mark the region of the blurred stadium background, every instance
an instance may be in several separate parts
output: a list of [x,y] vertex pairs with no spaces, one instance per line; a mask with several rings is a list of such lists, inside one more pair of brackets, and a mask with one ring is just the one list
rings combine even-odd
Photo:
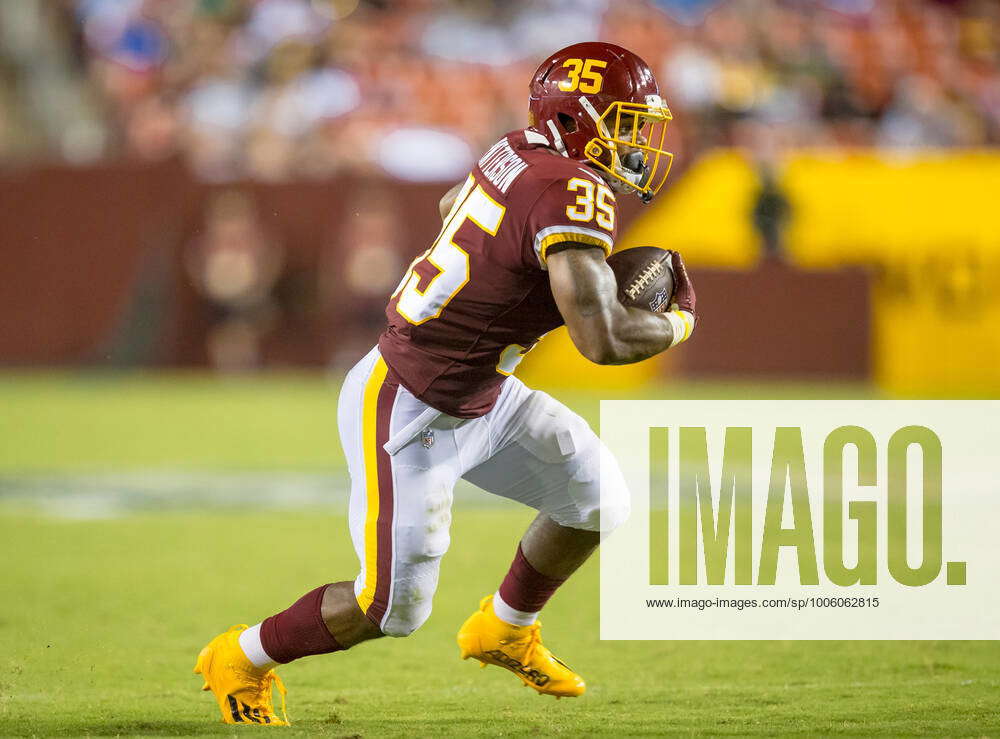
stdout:
[[[499,134],[526,124],[526,82],[541,58],[568,43],[598,38],[623,44],[648,60],[675,115],[667,136],[678,159],[665,192],[650,207],[628,204],[621,244],[678,248],[692,268],[702,319],[696,338],[676,353],[625,368],[597,368],[576,356],[564,334],[554,331],[522,364],[524,379],[557,395],[596,424],[598,400],[607,397],[997,397],[1000,376],[1000,3],[979,0],[0,0],[0,530],[12,556],[1,577],[0,638],[5,663],[0,712],[15,733],[195,733],[209,714],[186,681],[192,649],[231,618],[262,618],[326,574],[353,572],[342,515],[346,477],[334,426],[338,377],[376,340],[386,298],[410,260],[438,231],[437,200]],[[596,570],[590,566],[548,618],[574,627],[561,637],[565,657],[601,675],[624,732],[646,732],[668,702],[676,731],[909,733],[987,731],[998,678],[996,649],[953,645],[845,647],[634,645],[614,653],[596,641]],[[437,666],[467,605],[501,573],[526,514],[464,489],[456,506],[455,543],[444,570],[437,619],[407,647],[404,669],[421,665],[426,682],[407,699],[392,695],[398,714],[362,719],[359,705],[385,706],[380,669],[350,654],[354,680],[319,660],[299,669],[299,714],[326,722],[308,730],[471,734],[500,712],[526,733],[546,733],[505,697],[502,675],[484,693],[458,665]],[[552,714],[560,731],[607,731],[603,703]],[[275,559],[247,581],[242,531],[266,530]],[[121,626],[135,596],[147,604],[155,625]],[[152,690],[178,720],[159,724],[144,698]],[[90,665],[91,680],[66,683],[65,670]],[[652,689],[631,660],[672,687]],[[455,684],[480,702],[451,706]],[[828,718],[823,705],[836,693],[843,715]],[[329,685],[349,704],[330,714]],[[157,658],[133,659],[155,639]],[[217,581],[225,574],[229,596],[220,603]]]
[[[281,367],[344,367],[369,347],[382,321],[383,302],[407,263],[433,238],[439,221],[433,202],[499,134],[525,124],[526,79],[550,50],[581,39],[604,38],[632,48],[652,64],[676,116],[669,135],[679,163],[666,195],[650,208],[630,207],[622,245],[648,243],[679,248],[696,270],[704,317],[698,340],[674,357],[631,372],[590,373],[583,362],[564,378],[586,386],[668,378],[780,377],[863,381],[895,394],[976,394],[1000,389],[1000,215],[996,204],[1000,187],[1000,5],[990,2],[708,0],[544,0],[539,2],[289,0],[1,0],[0,189],[5,280],[0,292],[0,362],[7,366],[116,367],[210,367],[222,372]],[[529,376],[567,346],[555,337],[526,364]]]

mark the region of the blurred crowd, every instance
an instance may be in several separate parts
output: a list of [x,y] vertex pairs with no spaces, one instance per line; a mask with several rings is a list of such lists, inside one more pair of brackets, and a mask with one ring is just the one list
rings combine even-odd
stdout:
[[223,182],[247,178],[270,181],[326,177],[343,170],[384,173],[407,180],[454,180],[502,132],[525,125],[527,84],[533,70],[547,54],[568,43],[599,38],[626,45],[652,64],[676,119],[668,135],[682,165],[707,147],[742,144],[761,150],[797,145],[881,145],[895,147],[975,147],[1000,143],[1000,4],[992,0],[285,0],[0,0],[0,163],[63,161],[79,164],[127,158],[152,162],[181,157],[206,181]]

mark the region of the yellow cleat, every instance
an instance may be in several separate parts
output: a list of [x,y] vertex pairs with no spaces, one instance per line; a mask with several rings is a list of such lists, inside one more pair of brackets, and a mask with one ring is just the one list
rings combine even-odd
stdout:
[[499,619],[492,608],[492,595],[481,599],[480,608],[468,618],[459,630],[457,638],[461,659],[476,658],[485,667],[492,664],[507,669],[519,677],[523,682],[541,694],[548,694],[558,697],[575,697],[584,693],[586,686],[582,678],[556,657],[541,643],[540,631],[541,623],[537,622],[530,626],[514,626]]
[[[194,670],[194,674],[200,674],[205,678],[202,690],[214,692],[224,723],[231,724],[241,723],[280,726],[289,725],[285,708],[285,686],[273,670],[261,670],[248,660],[239,645],[239,633],[246,629],[247,625],[236,625],[213,639],[200,651]],[[272,701],[272,684],[276,685],[281,696],[283,719],[278,717],[275,713]]]

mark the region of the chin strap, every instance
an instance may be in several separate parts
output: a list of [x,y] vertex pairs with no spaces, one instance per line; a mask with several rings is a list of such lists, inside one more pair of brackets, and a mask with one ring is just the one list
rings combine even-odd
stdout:
[[547,125],[553,136],[553,143],[557,151],[564,157],[568,157],[568,154],[565,145],[559,132],[553,121],[550,119],[546,121]]

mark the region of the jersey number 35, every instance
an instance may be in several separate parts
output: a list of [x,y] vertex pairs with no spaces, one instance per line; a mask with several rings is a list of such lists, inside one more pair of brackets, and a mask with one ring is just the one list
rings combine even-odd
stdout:
[[[410,324],[419,325],[439,316],[446,305],[468,282],[470,277],[469,254],[453,241],[460,227],[468,220],[492,236],[496,236],[507,209],[491,198],[480,185],[475,186],[475,179],[470,175],[459,194],[439,236],[430,249],[417,257],[393,294],[399,296],[397,310]],[[413,268],[424,259],[439,270],[422,289],[420,286],[421,278]]]

